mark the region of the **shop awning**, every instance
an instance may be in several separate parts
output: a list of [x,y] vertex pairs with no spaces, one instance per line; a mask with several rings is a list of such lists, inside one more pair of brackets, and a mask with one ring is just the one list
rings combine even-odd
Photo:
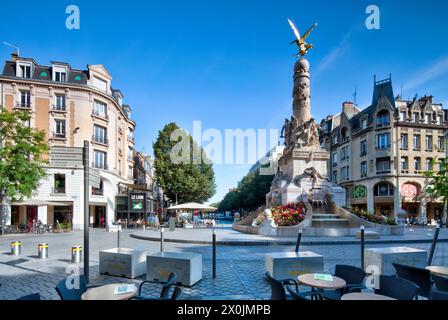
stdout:
[[172,206],[166,209],[171,210],[196,210],[204,212],[210,212],[218,210],[216,209],[218,208],[207,206],[202,204],[191,202],[187,203]]
[[129,188],[130,189],[138,191],[152,192],[146,186],[142,185],[133,184],[127,183],[119,183]]

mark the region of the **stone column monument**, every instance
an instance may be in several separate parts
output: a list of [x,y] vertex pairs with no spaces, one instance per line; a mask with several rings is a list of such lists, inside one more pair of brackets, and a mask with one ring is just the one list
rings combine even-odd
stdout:
[[267,204],[279,203],[283,205],[306,199],[319,202],[325,201],[327,195],[332,196],[337,205],[345,205],[345,190],[333,184],[328,178],[328,161],[330,157],[329,152],[320,146],[318,132],[319,128],[311,114],[311,92],[310,65],[305,55],[313,46],[304,42],[316,25],[312,26],[301,38],[295,25],[289,20],[297,39],[291,43],[296,43],[299,49],[299,58],[294,66],[293,111],[291,118],[286,119],[282,131],[282,136],[285,140],[285,147],[282,157],[278,160],[279,167],[271,186],[271,190],[267,195]]

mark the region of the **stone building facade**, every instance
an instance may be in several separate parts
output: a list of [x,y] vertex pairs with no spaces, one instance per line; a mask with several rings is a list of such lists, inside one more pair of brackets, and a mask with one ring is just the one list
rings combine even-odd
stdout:
[[[123,93],[111,87],[112,77],[103,65],[88,65],[86,70],[73,69],[68,63],[52,62],[50,66],[39,65],[34,59],[19,57],[13,53],[11,61],[6,61],[0,79],[0,103],[7,110],[24,110],[30,112],[32,116],[29,126],[44,131],[51,148],[58,147],[74,148],[82,147],[85,140],[89,142],[90,165],[100,171],[101,181],[100,188],[90,188],[90,225],[97,227],[105,227],[115,220],[115,197],[124,185],[132,183],[134,164],[134,133],[136,124],[131,118],[131,107],[123,103]],[[55,164],[51,160],[47,168],[47,178],[43,181],[33,197],[21,203],[12,203],[7,216],[7,224],[28,224],[33,220],[41,220],[44,224],[71,223],[75,229],[83,228],[83,166],[70,166]]]
[[430,170],[438,170],[439,162],[447,159],[446,135],[447,131],[447,113],[440,103],[435,103],[432,96],[417,97],[410,101],[394,96],[391,78],[380,81],[375,80],[372,104],[362,111],[350,102],[343,103],[342,112],[333,116],[329,116],[321,122],[320,142],[330,151],[329,174],[332,180],[347,190],[347,203],[377,214],[395,216],[402,209],[422,223],[434,222],[438,218],[446,219],[446,211],[441,200],[431,198],[426,191],[428,187],[428,180],[423,173]]

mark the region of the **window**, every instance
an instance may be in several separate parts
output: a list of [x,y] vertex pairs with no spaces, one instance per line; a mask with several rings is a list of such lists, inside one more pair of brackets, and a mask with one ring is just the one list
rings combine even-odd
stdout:
[[360,144],[361,156],[363,156],[367,154],[367,140],[362,140]]
[[400,143],[400,148],[403,149],[408,149],[408,134],[401,134]]
[[31,65],[29,65],[21,64],[23,65],[19,65],[19,72],[18,77],[27,78],[31,78]]
[[425,170],[430,171],[434,170],[433,169],[433,158],[426,158],[426,166]]
[[374,186],[374,196],[393,196],[394,192],[394,186],[389,183],[380,183]]
[[345,147],[341,148],[341,160],[344,160],[349,158],[349,147],[347,146],[343,146]]
[[413,115],[413,121],[414,123],[418,123],[419,121],[419,114],[418,112],[414,112]]
[[365,118],[363,120],[362,118],[361,124],[361,128],[362,130],[367,128],[368,126],[368,120],[369,119]]
[[362,163],[361,161],[361,177],[367,177],[367,161],[363,161]]
[[66,73],[64,72],[56,71],[55,74],[55,80],[53,81],[60,82],[66,82]]
[[390,148],[390,133],[383,133],[377,135],[377,149],[385,149]]
[[390,168],[391,170],[390,163],[390,158],[388,157],[384,158],[377,158],[376,162],[377,172],[378,173],[390,173]]
[[95,100],[94,102],[93,111],[93,115],[107,118],[107,105],[104,103]]
[[429,113],[425,113],[425,117],[424,120],[425,124],[430,124],[431,122],[431,114]]
[[378,126],[384,126],[389,125],[390,121],[389,120],[389,112],[385,110],[383,110],[377,113],[377,115],[376,122]]
[[122,155],[122,140],[120,136],[118,139],[118,151],[119,155]]
[[338,142],[338,135],[334,135],[332,138],[332,142],[333,144],[337,144]]
[[438,125],[442,125],[444,121],[444,116],[442,115],[438,115],[437,118],[437,123]]
[[55,174],[54,177],[54,186],[53,193],[58,194],[65,194],[66,179],[64,174]]
[[438,136],[437,146],[439,151],[444,151],[445,149],[445,138],[442,136]]
[[56,104],[55,108],[56,110],[65,111],[66,109],[66,99],[65,95],[56,95]]
[[55,131],[54,136],[57,138],[65,138],[66,134],[66,125],[65,120],[56,119],[55,122]]
[[415,157],[414,160],[414,170],[416,171],[420,171],[421,169],[421,158],[419,157]]
[[130,141],[134,141],[134,134],[133,130],[129,129],[128,128],[128,133],[127,140]]
[[413,149],[416,150],[420,150],[421,147],[420,136],[419,134],[414,134],[413,139]]
[[337,152],[336,154],[336,152],[332,154],[332,162],[333,166],[336,166],[338,162]]
[[18,105],[22,108],[30,108],[31,106],[31,101],[30,92],[28,91],[20,91],[20,105]]
[[121,167],[122,169],[122,164],[121,159],[118,159],[118,175],[120,175],[121,177],[122,172]]
[[400,121],[404,122],[405,121],[407,120],[407,112],[405,111],[401,111],[400,114]]
[[426,151],[432,151],[433,149],[433,137],[432,135],[428,135],[425,137],[425,141]]
[[94,153],[94,167],[97,168],[103,169],[107,169],[106,154],[105,152],[95,150]]
[[100,181],[100,183],[99,188],[92,187],[92,195],[101,196],[105,195],[104,194],[103,181]]
[[401,170],[404,171],[408,171],[409,169],[408,157],[401,157]]
[[94,132],[92,140],[96,142],[104,144],[108,144],[107,137],[107,129],[103,127],[96,125],[94,125]]
[[345,166],[341,168],[341,179],[344,180],[349,180],[349,166]]
[[439,171],[442,171],[443,169],[443,164],[445,163],[445,159],[441,158],[439,160]]
[[128,151],[127,160],[132,161],[133,159],[133,149],[130,147],[128,147]]
[[348,141],[348,129],[344,127],[343,129],[342,127],[341,134],[341,138],[342,142]]

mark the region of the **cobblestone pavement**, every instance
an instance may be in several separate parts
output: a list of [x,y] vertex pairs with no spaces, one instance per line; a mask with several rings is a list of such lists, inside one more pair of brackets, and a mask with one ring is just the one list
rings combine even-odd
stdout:
[[[54,288],[58,282],[67,276],[66,269],[70,264],[70,248],[74,245],[82,245],[82,231],[63,234],[33,235],[21,235],[0,237],[0,299],[13,299],[28,294],[39,292],[43,299],[59,299]],[[203,279],[191,288],[185,287],[183,299],[265,299],[269,297],[270,290],[264,278],[264,254],[269,252],[292,251],[295,247],[280,245],[258,246],[254,245],[248,246],[217,246],[217,278],[212,280],[212,248],[208,245],[199,245],[175,243],[165,243],[165,251],[201,253],[203,257]],[[98,252],[103,249],[116,248],[117,234],[99,230],[92,230],[90,238],[90,264],[91,284],[98,285],[121,282],[128,283],[140,283],[144,277],[131,280],[122,278],[99,275],[98,270]],[[325,257],[325,271],[330,272],[334,269],[334,265],[339,263],[360,265],[360,245],[317,245],[301,246],[301,250],[309,250],[321,254]],[[149,250],[151,254],[160,250],[160,243],[134,239],[129,237],[130,231],[124,231],[121,237],[121,247]],[[436,250],[433,265],[448,265],[448,243],[438,243]],[[41,242],[49,243],[49,259],[41,260],[37,258],[37,245]],[[10,256],[10,243],[16,240],[23,241],[22,256]],[[157,297],[160,291],[160,286],[151,284],[144,287],[144,294]],[[431,243],[413,243],[408,246],[429,250]],[[384,244],[370,244],[365,247],[386,247],[392,245]]]

